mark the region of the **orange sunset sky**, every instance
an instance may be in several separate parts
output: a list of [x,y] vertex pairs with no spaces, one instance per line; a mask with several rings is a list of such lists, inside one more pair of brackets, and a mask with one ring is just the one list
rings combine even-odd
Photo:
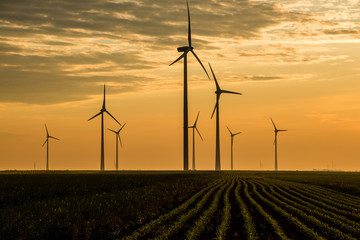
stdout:
[[[88,122],[101,108],[103,84],[107,85],[107,110],[125,126],[121,134],[123,145],[119,152],[119,168],[126,170],[179,170],[183,169],[182,150],[182,114],[183,60],[170,67],[169,64],[180,55],[175,48],[187,45],[187,16],[185,0],[121,0],[65,1],[22,0],[0,2],[0,170],[21,169],[45,169],[47,148],[41,146],[46,139],[45,122],[51,135],[61,139],[50,141],[50,170],[97,170],[100,166],[100,117]],[[279,129],[288,129],[278,135],[278,170],[302,170],[327,169],[360,171],[360,2],[356,0],[329,1],[293,0],[189,0],[192,29],[192,40],[196,53],[209,71],[207,61],[211,63],[220,85],[225,90],[241,92],[243,96],[223,94],[220,101],[221,167],[225,170],[230,169],[230,137],[226,125],[234,132],[242,131],[234,141],[234,169],[245,170],[274,169],[274,135],[271,116]],[[193,124],[199,110],[198,128],[204,139],[196,138],[196,167],[200,170],[213,170],[215,166],[215,119],[209,119],[216,101],[214,81],[208,79],[194,57],[189,55],[189,125]],[[114,170],[115,152],[115,133],[105,131],[105,170]],[[119,125],[106,115],[105,127],[118,130]],[[190,161],[192,158],[192,133],[189,129]]]

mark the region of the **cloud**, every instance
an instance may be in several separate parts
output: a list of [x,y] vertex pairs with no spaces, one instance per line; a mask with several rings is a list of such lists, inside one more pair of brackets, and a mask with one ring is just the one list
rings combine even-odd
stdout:
[[[155,72],[160,72],[175,56],[176,47],[187,45],[186,1],[148,0],[108,0],[51,1],[47,0],[15,0],[11,1],[2,1],[0,5],[0,86],[0,102],[20,102],[40,104],[51,104],[86,99],[97,90],[97,82],[113,82],[124,85],[115,92],[137,91],[156,82]],[[220,59],[227,59],[229,52],[233,52],[245,40],[261,40],[268,43],[276,35],[281,37],[281,33],[289,37],[295,32],[290,27],[299,24],[310,26],[316,24],[322,26],[330,21],[317,18],[315,13],[293,4],[280,4],[276,1],[225,0],[220,1],[190,0],[190,7],[194,47],[207,54],[211,51]],[[309,63],[328,61],[337,57],[328,55],[303,55],[297,49],[283,46],[278,49],[270,46],[270,50],[262,49],[244,49],[237,55],[258,63],[270,61],[280,64]],[[328,27],[320,33],[335,35],[334,28]],[[341,25],[343,34],[350,30]],[[327,6],[333,10],[337,6]],[[204,56],[199,53],[199,57],[203,60]],[[224,42],[231,42],[231,44],[220,44]],[[312,1],[305,1],[310,6]],[[139,81],[140,77],[147,81]],[[304,35],[307,31],[300,31]]]
[[1,141],[6,141],[14,139],[25,136],[26,135],[13,133],[7,132],[0,132],[0,141],[3,140]]
[[348,57],[345,55],[324,55],[322,51],[317,52],[306,52],[304,48],[301,52],[299,46],[295,45],[283,44],[270,44],[261,47],[257,49],[245,50],[239,51],[238,55],[245,58],[249,61],[253,61],[259,64],[267,63],[283,65],[296,64],[312,64],[324,62],[328,61],[332,61],[344,59]]
[[0,83],[0,102],[18,102],[44,105],[83,100],[88,99],[93,95],[101,94],[101,88],[98,84],[108,83],[112,83],[112,86],[108,92],[108,94],[116,94],[126,92],[130,92],[142,90],[147,83],[155,81],[155,79],[141,76],[127,75],[93,77],[66,76],[49,72],[38,72],[30,71],[26,72],[16,71],[8,71],[1,68],[0,73],[1,76],[10,76],[10,78],[3,79]]
[[335,35],[354,35],[358,36],[360,33],[360,29],[327,29],[329,30],[324,30],[323,32],[324,34]]
[[[150,84],[156,79],[146,76],[146,71],[157,68],[159,64],[157,60],[145,56],[154,54],[161,58],[160,51],[172,50],[187,43],[186,35],[187,27],[185,1],[152,1],[148,0],[138,1],[105,1],[101,0],[61,1],[2,1],[0,11],[0,27],[2,34],[0,41],[0,69],[1,77],[0,102],[22,102],[40,104],[50,104],[85,99],[97,91],[97,82],[127,83],[126,87],[119,88],[115,92],[135,91],[142,88],[144,84]],[[209,37],[250,38],[257,36],[261,29],[276,23],[280,13],[274,4],[260,3],[255,4],[247,0],[235,1],[211,1],[195,0],[190,2],[192,22],[193,41],[198,49],[221,49],[206,38]],[[139,84],[139,75],[148,80]]]
[[359,120],[352,118],[347,118],[341,117],[337,114],[331,113],[311,113],[306,115],[309,118],[317,119],[321,122],[326,123],[330,123],[334,124],[345,123],[356,122]]
[[310,79],[314,76],[311,74],[281,74],[279,75],[247,75],[243,77],[243,81],[301,81],[309,79]]

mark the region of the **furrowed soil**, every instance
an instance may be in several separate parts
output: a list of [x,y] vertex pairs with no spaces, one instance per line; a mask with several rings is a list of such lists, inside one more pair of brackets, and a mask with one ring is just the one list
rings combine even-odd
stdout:
[[360,239],[360,173],[288,172],[251,172],[247,171],[213,172],[198,171],[194,172],[71,172],[0,172],[0,239],[300,239]]

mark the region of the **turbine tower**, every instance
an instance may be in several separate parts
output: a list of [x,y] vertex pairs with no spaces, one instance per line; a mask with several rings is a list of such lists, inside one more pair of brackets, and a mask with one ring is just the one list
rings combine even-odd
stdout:
[[242,132],[235,133],[233,134],[230,129],[226,126],[230,134],[231,138],[231,170],[233,170],[233,140],[234,136],[235,136],[241,133]]
[[115,165],[117,172],[118,170],[118,142],[120,139],[120,144],[122,148],[122,143],[120,135],[120,131],[123,129],[126,124],[126,123],[117,131],[113,130],[108,128],[109,131],[111,131],[116,134],[116,165]]
[[221,89],[218,83],[210,63],[209,64],[216,86],[216,92],[215,90],[216,98],[216,104],[212,113],[211,119],[212,119],[216,109],[216,149],[215,166],[215,170],[221,170],[220,157],[220,143],[219,124],[219,102],[221,94],[224,93],[235,94],[242,95],[241,93],[224,90]]
[[187,55],[190,51],[191,52],[200,64],[204,70],[208,78],[210,79],[208,74],[205,68],[200,60],[194,51],[194,47],[192,46],[191,37],[191,32],[190,13],[189,8],[188,1],[186,0],[187,7],[188,21],[188,46],[180,47],[176,48],[178,52],[183,52],[183,54],[170,64],[170,66],[177,62],[181,59],[184,58],[184,79],[183,112],[183,166],[184,170],[188,170],[189,166],[188,167],[189,163],[188,157],[189,159],[188,146],[188,100],[187,77]]
[[[47,157],[46,166],[46,170],[49,170],[49,139],[51,138],[57,140],[61,140],[57,138],[50,135],[49,134],[46,123],[45,125],[46,131],[47,134],[46,139],[42,146],[45,146],[43,145],[47,144]],[[34,164],[34,168],[36,168],[35,162]]]
[[277,129],[275,124],[273,120],[272,121],[272,117],[271,120],[274,127],[275,137],[274,143],[275,147],[275,171],[279,170],[278,169],[277,158],[277,136],[278,132],[284,131],[288,131],[287,130],[283,130]]
[[197,128],[197,123],[200,111],[199,113],[198,111],[197,117],[193,126],[190,126],[188,127],[193,129],[193,155],[192,170],[196,170],[195,167],[195,130],[196,130],[202,141],[203,139],[198,129]]
[[120,125],[122,125],[106,110],[105,103],[105,83],[104,85],[104,89],[103,104],[101,109],[99,110],[101,111],[89,119],[87,120],[89,121],[98,116],[101,115],[101,157],[100,170],[104,170],[105,169],[104,162],[104,112],[106,113],[112,118]]

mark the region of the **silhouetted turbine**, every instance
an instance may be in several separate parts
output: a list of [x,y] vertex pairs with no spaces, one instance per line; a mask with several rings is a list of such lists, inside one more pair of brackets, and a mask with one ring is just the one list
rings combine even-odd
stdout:
[[89,121],[98,116],[101,115],[101,159],[100,170],[104,170],[105,169],[104,164],[104,112],[106,113],[112,118],[120,125],[122,125],[106,110],[105,103],[105,83],[104,85],[104,89],[103,104],[101,109],[100,112],[89,119],[87,120]]
[[109,131],[111,131],[116,134],[116,170],[118,170],[118,140],[120,140],[120,144],[122,148],[122,143],[120,135],[120,131],[123,129],[126,124],[126,123],[117,131],[113,130],[108,128]]
[[274,143],[275,147],[275,171],[279,170],[278,169],[277,158],[277,136],[278,132],[284,131],[288,131],[286,130],[281,130],[277,129],[271,117],[271,119],[272,123],[274,127],[275,137]]
[[[49,170],[49,139],[51,138],[57,140],[61,140],[59,139],[49,135],[48,128],[47,130],[47,126],[45,123],[46,132],[47,134],[46,139],[42,146],[44,146],[46,142],[47,146],[47,157],[46,166],[46,170]],[[35,166],[35,163],[34,164]]]
[[208,74],[205,68],[200,60],[194,51],[194,47],[192,46],[191,39],[191,32],[190,13],[189,8],[188,1],[186,0],[188,17],[188,46],[180,47],[177,48],[178,52],[183,52],[183,54],[170,64],[170,66],[172,65],[181,59],[184,58],[184,97],[183,102],[184,100],[183,126],[183,159],[183,164],[184,170],[188,170],[188,154],[188,108],[187,77],[187,56],[188,52],[191,52],[200,64],[204,70],[209,79],[210,79]]
[[193,129],[193,155],[192,170],[195,170],[195,130],[196,130],[202,141],[203,139],[198,129],[197,128],[197,123],[200,111],[199,113],[198,111],[197,117],[193,126],[190,126],[188,127]]
[[242,132],[235,133],[233,134],[230,129],[226,126],[230,134],[231,138],[231,170],[233,170],[233,137],[241,133]]
[[219,105],[220,95],[223,93],[235,94],[242,95],[241,93],[224,90],[221,89],[218,83],[210,63],[209,64],[216,86],[216,92],[215,90],[216,98],[216,104],[212,113],[211,117],[212,119],[216,109],[216,151],[215,166],[215,170],[221,170],[220,157],[220,143],[219,124]]

